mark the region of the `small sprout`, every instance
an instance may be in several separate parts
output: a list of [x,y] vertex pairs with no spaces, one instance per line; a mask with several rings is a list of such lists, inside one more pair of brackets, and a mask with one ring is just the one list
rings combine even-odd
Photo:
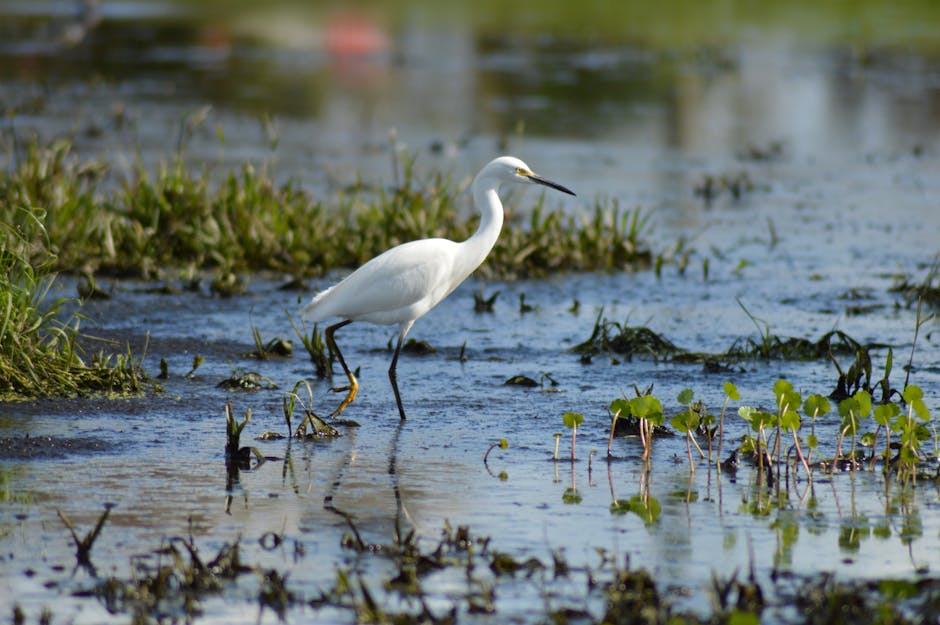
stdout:
[[487,298],[484,295],[482,286],[473,291],[474,305],[474,313],[490,313],[494,312],[494,306],[495,302],[501,291],[497,291]]
[[566,427],[572,430],[571,460],[573,463],[576,459],[576,451],[575,451],[577,431],[579,425],[583,422],[584,418],[581,413],[568,412],[563,415],[563,422]]
[[249,469],[252,453],[261,464],[266,459],[256,447],[240,447],[240,437],[246,425],[250,422],[251,414],[251,408],[247,409],[244,419],[240,422],[236,420],[233,414],[231,402],[226,402],[225,406],[226,426],[226,444],[225,449],[226,465],[230,472],[235,472],[239,469]]
[[637,390],[638,396],[629,400],[630,414],[638,419],[640,426],[640,435],[644,450],[643,458],[648,464],[651,457],[653,434],[657,426],[662,426],[665,420],[662,404],[659,399],[649,393],[652,389],[648,389],[647,394],[640,394]]
[[622,399],[613,400],[608,409],[612,416],[611,419],[611,427],[608,440],[607,457],[612,458],[612,445],[618,418],[622,415],[628,415],[630,411],[629,403],[626,399]]
[[554,433],[553,435],[554,439],[554,443],[553,460],[556,461],[558,460],[559,447],[562,434],[560,433]]
[[525,302],[525,294],[521,293],[519,296],[519,312],[521,316],[525,314],[534,311],[534,306],[530,305]]
[[508,449],[509,444],[507,439],[504,438],[490,445],[484,455],[483,459],[484,465],[488,472],[503,481],[508,480],[508,474],[503,470],[497,477],[493,474],[488,465],[488,456],[495,448]]
[[323,335],[319,330],[316,323],[308,336],[304,328],[298,325],[290,314],[288,314],[289,320],[295,332],[308,354],[315,367],[317,378],[324,378],[332,375],[332,360],[324,340]]
[[501,449],[507,449],[509,445],[507,439],[503,438],[495,443],[491,444],[485,453],[483,459],[484,464],[486,464],[489,455],[492,450],[498,447]]
[[165,358],[161,358],[160,365],[160,372],[157,377],[160,379],[168,379],[169,375],[168,370],[168,364]]
[[694,443],[700,454],[704,457],[704,454],[695,439],[694,434],[700,423],[705,410],[701,402],[697,402],[693,403],[694,392],[688,388],[681,391],[677,398],[678,402],[686,407],[686,409],[672,418],[670,422],[675,429],[685,434],[686,438],[688,459],[691,474],[695,471],[692,453],[692,444]]
[[188,378],[192,378],[195,372],[204,361],[204,357],[198,355],[194,355],[192,367],[191,369],[184,377]]
[[264,343],[259,329],[251,323],[251,330],[255,346],[254,350],[245,354],[246,357],[255,358],[259,360],[266,360],[272,357],[291,357],[293,349],[291,341],[278,338],[274,338],[266,344]]
[[724,419],[729,401],[736,401],[740,400],[740,395],[736,386],[731,381],[726,381],[723,386],[723,390],[725,395],[719,419],[719,436],[717,450],[717,456],[716,460],[719,474],[722,466],[721,455],[723,441]]

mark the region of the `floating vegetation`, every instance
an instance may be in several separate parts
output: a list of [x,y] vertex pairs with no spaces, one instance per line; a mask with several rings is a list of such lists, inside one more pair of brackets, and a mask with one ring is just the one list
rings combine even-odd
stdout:
[[600,353],[616,353],[630,358],[634,355],[646,355],[658,358],[665,358],[685,351],[646,327],[635,327],[611,321],[603,317],[603,307],[598,313],[593,327],[591,336],[585,341],[572,348],[574,352],[586,357]]
[[0,398],[9,399],[100,394],[113,395],[132,395],[142,392],[147,378],[129,349],[125,353],[107,354],[102,351],[89,357],[84,355],[79,345],[83,338],[79,330],[81,317],[76,315],[64,319],[64,308],[69,300],[62,298],[51,301],[47,299],[58,257],[45,225],[48,213],[43,209],[4,195],[11,191],[0,182],[0,210],[7,214],[0,220],[0,336]]
[[825,333],[815,341],[799,337],[782,337],[771,334],[761,334],[757,340],[750,338],[737,341],[721,356],[733,360],[758,358],[772,360],[792,360],[803,361],[824,359],[831,355],[851,355],[861,352],[867,352],[872,349],[888,347],[887,345],[871,343],[863,345],[842,331],[835,330]]
[[758,189],[752,181],[749,174],[744,170],[735,174],[713,175],[706,175],[703,179],[694,189],[694,195],[702,198],[706,205],[710,205],[715,199],[724,194],[730,194],[734,201],[740,200],[744,195]]
[[775,162],[783,159],[785,155],[785,146],[783,142],[779,141],[772,141],[766,145],[749,145],[741,150],[736,151],[736,158],[741,161],[758,162]]
[[530,388],[534,388],[540,386],[540,385],[537,381],[530,377],[521,374],[519,375],[515,375],[507,379],[503,384],[507,386],[514,386]]
[[[629,360],[636,356],[644,356],[686,364],[701,363],[711,372],[731,372],[730,367],[723,363],[757,359],[806,361],[828,359],[834,363],[841,375],[834,395],[854,386],[856,391],[861,387],[871,390],[871,350],[889,348],[887,344],[875,343],[862,344],[844,332],[837,330],[828,331],[815,341],[798,337],[783,337],[770,333],[768,324],[745,311],[759,329],[759,337],[738,339],[725,351],[720,353],[690,352],[645,326],[633,326],[608,320],[603,314],[603,307],[598,314],[589,338],[570,349],[580,355],[583,362],[588,362],[595,354],[607,354],[615,365],[621,361],[613,355],[622,356]],[[834,357],[852,355],[856,360],[844,373]]]
[[[421,356],[436,353],[437,351],[428,341],[409,338],[402,347],[403,352]],[[391,341],[390,339],[388,346],[388,351],[392,351]]]
[[240,374],[235,372],[228,378],[217,384],[218,388],[235,391],[247,391],[274,390],[278,388],[277,384],[267,377],[256,372],[247,372]]
[[[267,168],[250,165],[222,176],[208,167],[198,171],[187,169],[180,154],[151,173],[140,167],[123,180],[115,181],[104,163],[77,159],[66,140],[44,145],[32,143],[14,166],[0,168],[0,222],[11,224],[22,220],[21,210],[44,229],[42,238],[36,232],[25,243],[38,249],[61,250],[50,262],[54,270],[82,270],[97,274],[163,279],[169,274],[208,270],[216,272],[211,291],[225,297],[245,292],[238,271],[272,270],[297,275],[321,275],[331,269],[357,266],[387,249],[408,240],[427,237],[468,238],[477,224],[460,218],[463,188],[441,173],[420,181],[411,166],[405,166],[393,190],[354,188],[329,198],[313,198],[296,180],[278,185]],[[616,201],[596,203],[587,213],[570,214],[545,208],[540,200],[524,220],[509,215],[498,243],[481,269],[485,275],[505,277],[540,276],[559,271],[617,270],[649,265],[652,255],[647,241],[650,214],[621,208]]]

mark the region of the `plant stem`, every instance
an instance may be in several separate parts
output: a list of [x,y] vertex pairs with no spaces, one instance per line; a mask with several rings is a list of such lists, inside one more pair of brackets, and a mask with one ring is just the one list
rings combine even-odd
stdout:
[[612,444],[614,436],[616,423],[618,418],[620,414],[620,410],[618,410],[613,414],[610,432],[608,442],[607,455],[608,459],[612,457]]

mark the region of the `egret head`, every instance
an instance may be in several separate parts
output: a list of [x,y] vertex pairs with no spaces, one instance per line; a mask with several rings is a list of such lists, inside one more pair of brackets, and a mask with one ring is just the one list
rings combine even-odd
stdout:
[[479,174],[479,178],[494,178],[502,182],[512,182],[526,184],[540,184],[574,196],[574,192],[559,184],[535,174],[522,160],[511,156],[502,156],[491,161]]

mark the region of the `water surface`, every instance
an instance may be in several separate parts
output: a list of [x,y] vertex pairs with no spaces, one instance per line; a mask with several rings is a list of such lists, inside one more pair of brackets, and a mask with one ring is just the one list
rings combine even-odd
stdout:
[[[548,203],[579,212],[603,197],[653,212],[653,248],[664,251],[682,236],[694,250],[686,271],[572,275],[512,283],[473,278],[412,329],[439,351],[426,356],[403,355],[398,374],[409,421],[400,425],[386,374],[392,330],[355,323],[338,333],[349,364],[360,369],[361,394],[346,414],[362,424],[329,443],[251,442],[275,459],[226,483],[223,405],[230,399],[237,415],[253,409],[248,440],[266,430],[285,431],[280,399],[299,379],[311,380],[316,411],[326,414],[338,400],[300,352],[287,360],[252,361],[251,322],[266,337],[294,338],[288,318],[307,296],[278,290],[278,277],[252,276],[248,295],[225,300],[202,293],[170,296],[142,292],[146,285],[114,281],[111,301],[88,303],[86,331],[141,347],[150,333],[144,366],[155,375],[163,358],[171,373],[161,394],[140,399],[51,401],[5,404],[0,411],[0,435],[94,439],[105,451],[0,461],[0,606],[21,605],[30,616],[50,606],[58,622],[124,622],[93,600],[70,594],[94,583],[85,570],[74,571],[73,550],[56,510],[89,529],[107,501],[117,504],[92,553],[99,575],[130,576],[132,558],[151,554],[170,537],[192,534],[207,554],[241,536],[247,562],[288,571],[290,588],[308,599],[334,582],[336,567],[354,558],[339,546],[347,522],[322,504],[329,494],[369,540],[389,541],[398,516],[432,544],[446,521],[492,537],[498,549],[548,561],[558,549],[575,565],[597,566],[599,548],[651,570],[678,604],[705,612],[712,573],[754,568],[763,584],[779,569],[799,575],[831,571],[846,579],[931,576],[936,565],[938,492],[932,484],[908,491],[871,474],[823,476],[789,484],[784,505],[773,506],[751,470],[720,478],[701,462],[690,480],[681,437],[659,440],[646,477],[635,437],[615,440],[616,462],[605,463],[609,401],[650,385],[673,412],[678,391],[689,386],[713,409],[722,405],[722,383],[730,377],[742,391],[742,404],[770,406],[773,381],[784,376],[805,394],[831,392],[837,373],[830,362],[748,362],[726,374],[644,358],[616,364],[601,355],[585,365],[569,349],[589,336],[597,314],[651,328],[688,350],[718,352],[759,332],[740,304],[777,334],[816,339],[834,326],[860,341],[894,346],[894,386],[901,386],[913,339],[916,312],[888,291],[898,274],[923,280],[940,242],[937,103],[940,72],[935,52],[918,36],[921,12],[900,13],[884,32],[910,34],[911,47],[838,29],[801,33],[786,15],[732,23],[714,40],[694,30],[669,46],[658,27],[584,30],[576,20],[500,22],[403,3],[399,12],[355,16],[310,14],[288,4],[268,13],[192,11],[173,4],[105,2],[85,32],[67,30],[86,21],[63,3],[0,3],[4,21],[0,98],[8,113],[1,138],[9,152],[30,136],[70,136],[79,156],[104,158],[118,172],[131,170],[137,157],[150,166],[182,149],[193,166],[223,172],[254,160],[325,195],[357,179],[393,185],[391,150],[416,155],[419,171],[447,171],[463,181],[497,153],[510,152],[579,193],[577,200],[547,196]],[[219,598],[206,599],[204,621],[257,622],[256,580],[245,577]],[[921,331],[911,373],[937,415],[940,352],[934,320]],[[499,594],[502,614],[538,621],[544,603],[539,582],[517,580]],[[577,464],[551,462],[553,438],[568,410],[585,414]],[[704,179],[745,173],[755,187],[738,200],[724,193],[708,204],[693,191]],[[281,388],[243,395],[215,388],[226,377],[249,369],[266,375]],[[663,505],[658,522],[610,512],[611,501],[647,493]],[[329,37],[354,27],[372,48],[350,54]],[[265,552],[257,541],[271,530],[304,547],[300,558],[288,547]],[[493,314],[473,313],[472,291],[500,292]],[[502,384],[519,373],[546,384],[525,390]],[[433,584],[441,607],[455,582],[443,573]],[[504,436],[511,446],[481,462],[486,448]],[[746,425],[731,414],[728,441],[739,439]],[[835,419],[820,423],[830,455]],[[521,212],[537,198],[531,191],[512,200]],[[557,591],[583,597],[583,578]],[[63,277],[54,295],[74,294],[75,283]],[[874,367],[883,368],[887,350],[876,350]],[[857,23],[864,25],[874,9],[862,6]],[[348,614],[316,613],[322,619],[347,620]],[[340,275],[310,281],[319,290]],[[206,361],[188,378],[196,354]],[[519,313],[519,295],[535,310]],[[582,498],[566,504],[571,488]]]

